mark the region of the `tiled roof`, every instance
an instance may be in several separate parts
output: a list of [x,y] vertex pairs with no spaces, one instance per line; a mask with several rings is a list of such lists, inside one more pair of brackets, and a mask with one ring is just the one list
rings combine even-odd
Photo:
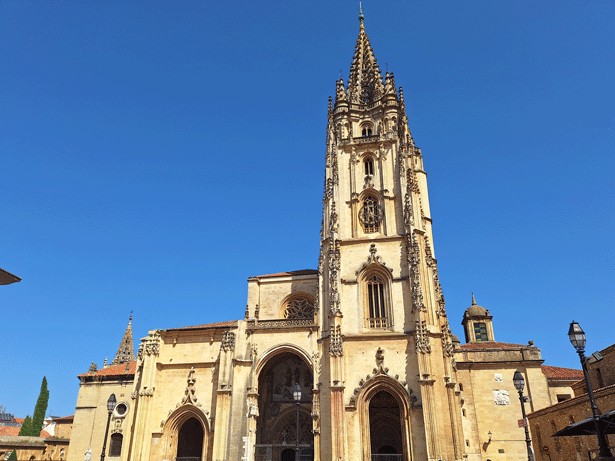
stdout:
[[309,269],[305,269],[303,270],[291,271],[287,272],[272,274],[262,275],[256,276],[253,278],[264,278],[284,276],[293,276],[310,275],[317,274],[318,270]]
[[134,375],[136,371],[136,361],[129,362],[128,371],[126,371],[126,363],[121,364],[112,366],[98,370],[94,373],[84,373],[78,376],[79,378],[83,377],[94,376],[115,376],[130,375]]
[[62,417],[55,418],[52,420],[55,422],[69,422],[74,420],[74,415],[71,415]]
[[234,320],[235,321],[229,321],[214,323],[200,325],[183,327],[167,329],[166,331],[189,330],[212,329],[218,328],[222,328],[237,327],[238,321]]
[[467,343],[459,346],[458,348],[464,350],[469,350],[492,349],[513,349],[526,348],[531,346],[525,345],[514,344],[508,343],[504,343],[491,341],[489,342]]
[[547,378],[566,379],[573,379],[577,380],[582,379],[584,375],[582,370],[566,368],[552,366],[542,365],[541,368],[543,373]]
[[[18,436],[21,429],[21,426],[0,426],[0,436]],[[47,438],[52,436],[47,432],[48,431],[43,430],[42,429],[39,436],[42,437]]]

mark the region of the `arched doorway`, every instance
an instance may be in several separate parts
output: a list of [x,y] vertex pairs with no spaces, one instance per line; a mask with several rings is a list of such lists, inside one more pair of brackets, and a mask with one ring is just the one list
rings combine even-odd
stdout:
[[403,452],[402,436],[401,415],[399,404],[394,396],[385,390],[377,392],[370,400],[369,405],[369,420],[372,461],[386,461],[401,460]]
[[200,461],[203,450],[204,431],[202,425],[196,418],[192,417],[183,423],[179,431],[178,437],[177,454],[177,461]]
[[[314,437],[312,431],[312,417],[311,419],[313,379],[311,370],[303,359],[289,351],[274,356],[266,363],[259,374],[258,387],[259,399],[258,397],[259,416],[257,421],[255,461],[295,461],[295,448],[297,441],[297,428],[299,429],[299,455],[300,461],[313,461]],[[296,384],[300,384],[302,397],[298,407],[293,398],[293,391]],[[297,426],[297,412],[299,417],[299,425]]]

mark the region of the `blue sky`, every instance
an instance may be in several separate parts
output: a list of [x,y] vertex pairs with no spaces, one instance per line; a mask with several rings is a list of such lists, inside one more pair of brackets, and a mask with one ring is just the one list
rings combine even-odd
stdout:
[[[44,374],[50,389],[49,415],[74,414],[79,374],[115,355],[131,311],[136,346],[147,331],[242,318],[245,308],[248,276],[317,267],[324,168],[327,98],[335,92],[335,79],[347,77],[359,28],[357,2],[154,2],[2,1],[0,11],[0,267],[23,278],[21,283],[0,287],[4,339],[0,363],[0,404],[19,417],[32,412]],[[383,71],[388,67],[404,90],[411,131],[424,156],[434,223],[434,245],[452,330],[463,339],[461,318],[474,290],[477,301],[493,314],[496,340],[524,344],[533,339],[549,365],[578,368],[578,358],[566,336],[570,321],[577,320],[588,334],[588,353],[612,345],[615,319],[615,147],[615,5],[612,1],[420,2],[364,2],[366,30]]]

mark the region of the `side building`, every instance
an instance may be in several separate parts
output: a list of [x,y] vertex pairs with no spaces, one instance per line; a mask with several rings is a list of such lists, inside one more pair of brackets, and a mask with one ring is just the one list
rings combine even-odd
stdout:
[[[529,414],[528,418],[536,446],[536,461],[567,461],[573,459],[583,460],[592,459],[598,454],[598,444],[596,435],[552,437],[552,435],[572,424],[578,423],[593,416],[585,381],[581,373],[582,380],[573,385],[574,397],[570,399],[565,399]],[[590,380],[599,414],[605,414],[615,410],[615,344],[589,356],[586,363]],[[615,435],[611,434],[606,437],[611,450],[615,454]]]

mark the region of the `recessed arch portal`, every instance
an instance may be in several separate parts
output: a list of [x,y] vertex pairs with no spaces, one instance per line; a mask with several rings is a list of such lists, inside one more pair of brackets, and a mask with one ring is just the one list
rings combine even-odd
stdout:
[[[259,416],[257,422],[255,460],[260,461],[268,460],[275,461],[282,461],[290,456],[288,449],[295,446],[297,442],[297,427],[299,431],[300,461],[311,461],[304,458],[303,453],[313,453],[314,439],[312,432],[312,399],[313,379],[311,367],[303,357],[287,348],[280,348],[274,351],[268,351],[258,367],[258,398]],[[301,400],[297,406],[292,394],[297,383],[301,388]],[[299,425],[296,424],[299,417]]]
[[201,456],[203,451],[204,431],[202,424],[195,418],[193,417],[183,423],[179,429],[177,449],[177,461],[188,460],[192,461],[201,460]]
[[[358,397],[358,406],[361,428],[363,459],[373,459],[373,455],[392,455],[389,459],[412,460],[410,416],[410,403],[407,391],[398,381],[386,375],[380,375],[369,381],[361,391]],[[375,458],[383,459],[383,456]]]

